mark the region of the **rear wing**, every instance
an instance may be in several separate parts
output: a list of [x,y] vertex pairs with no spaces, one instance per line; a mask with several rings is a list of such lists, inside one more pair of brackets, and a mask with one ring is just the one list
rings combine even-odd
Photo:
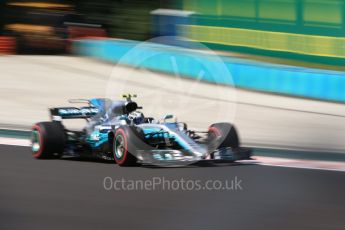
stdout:
[[98,114],[99,110],[97,108],[88,106],[83,106],[85,107],[76,108],[78,107],[61,107],[51,108],[49,109],[51,116],[52,120],[69,119],[86,119]]

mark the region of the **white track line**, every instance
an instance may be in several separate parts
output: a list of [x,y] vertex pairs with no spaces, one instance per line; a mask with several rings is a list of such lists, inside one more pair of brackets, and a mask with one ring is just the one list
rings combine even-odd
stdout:
[[343,167],[338,169],[334,168],[323,168],[319,167],[305,166],[284,165],[282,165],[276,164],[278,165],[272,164],[258,163],[258,164],[263,166],[278,167],[292,168],[299,169],[306,169],[317,170],[334,171],[341,172],[345,172],[345,169]]
[[258,164],[268,166],[285,167],[290,168],[311,169],[319,170],[340,171],[345,172],[345,162],[325,161],[316,160],[294,159],[278,158],[270,157],[256,156],[258,157],[254,157],[258,162]]
[[30,140],[26,139],[22,139],[10,138],[0,137],[0,144],[2,145],[6,145],[23,146],[30,146]]

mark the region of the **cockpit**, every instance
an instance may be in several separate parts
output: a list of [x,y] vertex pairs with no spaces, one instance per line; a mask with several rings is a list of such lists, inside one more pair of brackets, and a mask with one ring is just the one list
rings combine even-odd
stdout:
[[94,119],[100,119],[104,122],[114,122],[123,120],[127,123],[139,124],[147,122],[143,113],[136,110],[142,108],[137,105],[137,103],[131,100],[131,95],[124,100],[118,100],[114,101],[110,99],[106,98],[99,98],[90,100],[90,104],[98,109],[99,113],[92,118]]

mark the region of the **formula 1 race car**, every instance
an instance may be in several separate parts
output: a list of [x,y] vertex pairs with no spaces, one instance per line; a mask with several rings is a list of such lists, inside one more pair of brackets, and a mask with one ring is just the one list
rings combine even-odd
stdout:
[[[200,132],[188,129],[186,123],[180,122],[172,115],[167,115],[158,120],[151,117],[145,117],[136,102],[131,99],[137,96],[128,94],[123,96],[124,100],[114,100],[102,98],[69,100],[73,103],[87,103],[87,106],[79,107],[59,107],[50,109],[51,122],[39,122],[32,127],[32,150],[34,158],[58,158],[64,155],[83,157],[95,157],[108,160],[114,160],[119,166],[130,166],[139,164],[160,165],[176,165],[194,163],[201,161],[224,162],[231,162],[239,160],[250,159],[251,153],[250,149],[239,147],[239,139],[235,127],[228,123],[217,123],[210,126],[207,131]],[[62,119],[78,119],[87,119],[87,124],[82,130],[76,131],[67,129],[62,123]]]

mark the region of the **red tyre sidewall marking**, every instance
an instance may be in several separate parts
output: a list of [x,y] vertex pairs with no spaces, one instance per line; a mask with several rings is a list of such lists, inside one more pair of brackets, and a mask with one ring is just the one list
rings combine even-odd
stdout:
[[33,153],[33,155],[35,158],[39,158],[42,154],[44,147],[43,142],[44,144],[43,140],[43,136],[42,129],[39,127],[41,126],[35,125],[32,128],[32,130],[37,130],[39,133],[39,138],[40,148],[38,152],[37,153]]
[[117,164],[120,165],[124,163],[127,157],[128,149],[128,144],[126,135],[123,129],[118,129],[115,134],[114,139],[115,137],[114,144],[115,146],[116,140],[117,135],[121,134],[124,140],[124,143],[125,151],[124,151],[122,159],[118,161],[116,158],[116,154],[115,151],[116,151],[114,148],[114,158]]
[[219,130],[220,129],[218,129],[215,127],[210,127],[208,131],[210,134],[212,132],[216,134],[216,136],[221,136],[221,134]]
[[[209,127],[209,128],[208,132],[211,133],[213,133],[217,136],[221,136],[221,134],[219,130],[220,129],[218,129],[215,127]],[[210,156],[210,159],[214,159],[214,157],[212,153]]]

